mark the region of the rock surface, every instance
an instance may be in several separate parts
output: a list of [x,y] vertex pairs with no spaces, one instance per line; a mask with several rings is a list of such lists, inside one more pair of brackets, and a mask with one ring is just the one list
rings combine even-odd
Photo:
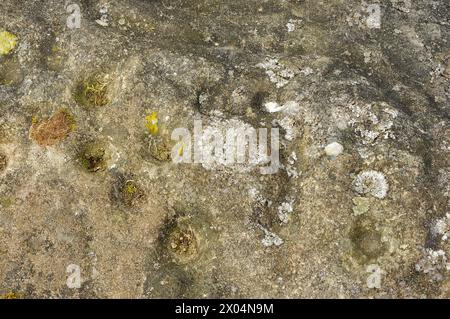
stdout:
[[[0,9],[0,73],[0,296],[30,298],[154,298],[158,297],[353,298],[450,297],[450,208],[450,128],[449,115],[450,3],[446,1],[421,1],[211,0],[79,0],[63,1],[1,0]],[[187,154],[188,145],[181,144],[174,154],[171,134],[176,127],[193,128],[195,119],[220,131],[234,125],[257,128],[280,128],[280,169],[274,174],[260,174],[260,162],[225,165],[173,163],[170,156]],[[341,148],[327,157],[326,146],[338,141]]]

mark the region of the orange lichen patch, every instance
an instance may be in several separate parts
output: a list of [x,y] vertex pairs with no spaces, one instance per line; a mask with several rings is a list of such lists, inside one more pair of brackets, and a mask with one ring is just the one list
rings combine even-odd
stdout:
[[72,115],[68,111],[63,109],[54,114],[50,119],[44,120],[40,122],[34,119],[30,131],[30,137],[38,144],[42,146],[49,146],[57,144],[60,141],[66,138],[75,128],[75,122]]

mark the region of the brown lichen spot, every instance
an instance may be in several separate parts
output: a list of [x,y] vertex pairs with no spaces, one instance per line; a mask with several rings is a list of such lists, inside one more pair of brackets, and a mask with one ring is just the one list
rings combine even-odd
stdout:
[[82,106],[95,107],[104,106],[109,103],[108,94],[108,83],[105,76],[96,75],[86,80],[82,81],[76,86],[75,91],[73,95],[76,102]]
[[170,233],[168,237],[168,249],[172,254],[179,262],[184,263],[188,262],[194,259],[198,254],[198,244],[197,237],[194,231],[191,226],[187,225],[176,225]]
[[5,170],[8,163],[6,155],[5,155],[1,153],[0,154],[0,172],[1,172]]
[[89,172],[95,172],[106,169],[106,149],[97,143],[93,143],[86,146],[79,155],[82,166]]
[[49,119],[39,122],[37,119],[33,118],[33,123],[30,130],[30,137],[38,144],[42,146],[50,146],[56,144],[67,137],[75,128],[75,121],[72,115],[66,110],[60,110]]

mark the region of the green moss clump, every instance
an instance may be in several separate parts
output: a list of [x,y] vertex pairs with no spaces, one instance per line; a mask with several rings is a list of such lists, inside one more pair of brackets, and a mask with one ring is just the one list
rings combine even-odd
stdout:
[[153,138],[150,142],[150,153],[151,157],[161,162],[167,162],[171,160],[171,147],[168,140],[164,138],[160,137],[155,137],[157,138]]
[[84,81],[80,82],[76,87],[73,95],[76,102],[82,106],[93,107],[98,107],[107,105],[109,103],[108,94],[108,84],[106,80],[101,76],[94,76]]
[[122,185],[121,190],[121,199],[123,203],[129,206],[133,205],[136,201],[137,200],[143,196],[143,193],[140,188],[136,182],[132,180],[128,180]]
[[82,151],[79,157],[82,165],[87,171],[91,172],[95,172],[100,171],[106,169],[106,157],[105,159],[106,150],[98,144],[90,144]]

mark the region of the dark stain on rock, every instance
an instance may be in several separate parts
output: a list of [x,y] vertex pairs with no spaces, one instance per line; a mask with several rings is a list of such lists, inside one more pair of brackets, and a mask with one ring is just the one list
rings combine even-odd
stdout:
[[7,156],[4,154],[0,153],[0,172],[4,171],[6,168],[8,163]]
[[361,218],[357,220],[350,233],[350,239],[351,239],[356,257],[365,260],[371,260],[375,259],[379,257],[385,252],[386,248],[382,240],[381,233],[375,229],[375,225],[374,222],[368,219]]

